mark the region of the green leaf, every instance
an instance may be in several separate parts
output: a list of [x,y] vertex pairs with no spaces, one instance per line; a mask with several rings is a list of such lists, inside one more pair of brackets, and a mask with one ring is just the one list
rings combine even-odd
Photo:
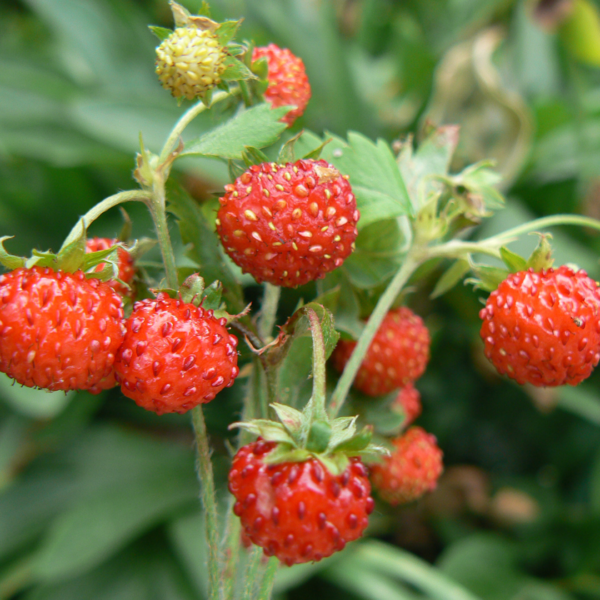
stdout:
[[389,145],[382,138],[375,143],[359,133],[349,132],[347,143],[334,136],[326,136],[332,138],[332,142],[324,150],[323,155],[344,174],[350,175],[350,183],[357,200],[357,205],[361,215],[358,225],[359,230],[374,222],[405,215],[412,215],[413,211],[405,184]]
[[503,261],[511,272],[514,273],[528,269],[527,268],[527,262],[524,258],[508,249],[506,246],[500,247],[500,254]]
[[168,191],[169,209],[177,218],[182,240],[186,247],[186,254],[198,267],[205,281],[211,283],[217,280],[221,281],[223,285],[223,294],[230,312],[241,313],[245,305],[241,288],[234,275],[229,263],[220,251],[220,242],[214,230],[213,224],[207,218],[198,204],[181,188],[171,184]]
[[458,284],[470,269],[470,266],[468,262],[464,260],[457,260],[438,280],[430,296],[432,299],[441,296]]
[[269,104],[261,104],[241,112],[231,119],[198,139],[188,143],[178,158],[184,156],[198,156],[217,157],[234,160],[241,160],[246,147],[262,148],[273,144],[287,127],[279,120],[289,111],[288,107],[272,109]]
[[449,125],[431,130],[424,140],[420,143],[415,153],[410,136],[403,146],[397,160],[399,169],[404,179],[415,212],[424,204],[432,193],[439,192],[441,185],[432,176],[437,175],[442,176],[448,173],[450,162],[458,144],[459,132],[459,127],[455,125]]
[[168,38],[173,32],[173,30],[166,28],[158,26],[148,26],[151,31],[161,42]]

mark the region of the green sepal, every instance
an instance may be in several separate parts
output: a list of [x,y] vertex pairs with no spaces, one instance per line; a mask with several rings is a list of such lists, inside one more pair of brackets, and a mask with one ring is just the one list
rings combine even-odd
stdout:
[[332,142],[332,138],[327,138],[316,148],[302,156],[302,159],[311,160],[318,160],[325,146],[331,142]]
[[535,271],[541,271],[552,267],[554,261],[552,257],[552,248],[549,240],[553,238],[551,234],[534,233],[534,235],[539,235],[540,238],[538,244],[528,259],[525,268],[531,268]]
[[[268,60],[264,56],[251,63],[251,70],[256,76],[262,80],[267,79],[268,75]],[[250,51],[250,57],[252,54]]]
[[183,302],[196,304],[194,306],[199,306],[205,287],[205,283],[203,278],[197,273],[192,274],[184,280],[179,289]]
[[222,303],[223,285],[219,280],[213,282],[210,286],[206,287],[201,299],[201,304],[204,309],[216,311],[221,307]]
[[56,258],[58,268],[64,271],[72,273],[78,270],[82,267],[83,262],[86,251],[86,229],[84,219],[79,219],[80,230],[76,238],[65,246],[64,244],[59,251]]
[[168,38],[173,32],[173,30],[166,28],[158,26],[148,26],[150,30],[161,42]]
[[237,21],[230,20],[220,23],[215,32],[216,35],[221,46],[227,45],[235,36],[243,20],[241,19]]
[[247,167],[254,165],[258,165],[267,162],[269,162],[269,158],[260,150],[256,148],[250,146],[246,146],[242,154],[242,157]]
[[332,475],[337,476],[341,475],[348,467],[350,463],[348,456],[342,453],[329,456],[320,456],[316,457],[323,465]]
[[302,131],[297,134],[285,142],[281,148],[277,158],[277,163],[279,164],[294,163],[296,159],[295,158],[294,146],[303,133]]
[[510,271],[514,273],[528,269],[527,268],[527,262],[524,258],[517,254],[511,251],[505,246],[500,248],[500,254],[503,261]]
[[468,261],[460,259],[456,261],[438,280],[430,296],[433,299],[438,297],[444,294],[455,286],[466,274],[471,269]]
[[202,0],[200,7],[197,9],[197,13],[196,14],[200,16],[204,16],[210,18],[211,16],[211,12],[210,7],[207,1],[206,0]]
[[247,50],[247,48],[245,45],[241,44],[234,43],[230,43],[227,47],[227,49],[228,53],[232,56],[240,56],[244,54]]
[[240,60],[232,56],[228,56],[223,62],[224,70],[221,74],[221,79],[225,81],[232,81],[256,79],[256,75]]
[[328,449],[332,434],[332,427],[328,422],[321,420],[316,420],[311,424],[305,445],[306,449],[312,452],[321,453]]
[[278,403],[272,403],[271,406],[284,427],[295,441],[299,442],[302,427],[303,417],[302,412],[290,406]]
[[212,100],[213,92],[213,88],[209,88],[205,93],[200,99],[206,108],[210,108]]
[[281,443],[264,457],[263,462],[266,464],[278,464],[286,462],[304,462],[311,457],[311,453],[305,449],[301,448],[297,448],[287,444]]
[[368,425],[352,437],[331,449],[335,451],[351,453],[359,453],[367,449],[371,441],[373,434],[373,427]]
[[130,240],[132,233],[133,228],[131,219],[126,211],[123,206],[119,206],[119,210],[123,219],[123,224],[121,229],[117,237],[118,241],[122,242],[126,242]]
[[134,260],[136,260],[149,251],[157,244],[157,240],[150,238],[141,238],[136,241],[134,245],[129,247],[123,247],[130,255]]
[[295,443],[293,439],[284,427],[279,423],[265,419],[257,419],[247,422],[236,422],[229,425],[229,429],[237,428],[241,428],[268,441],[276,442],[282,444],[287,444],[290,448],[295,447]]
[[330,447],[333,448],[346,441],[355,435],[356,429],[356,422],[358,418],[356,415],[351,417],[339,417],[333,420],[331,424],[332,428],[332,433],[330,441]]
[[231,181],[233,181],[242,175],[246,170],[238,161],[228,160],[228,169]]
[[[97,278],[103,281],[107,281],[111,279],[117,279],[119,270],[118,263],[118,249],[123,244],[117,244],[109,248],[102,250],[85,254],[80,268],[85,272],[87,276]],[[101,270],[96,272],[94,268],[103,263],[104,264]],[[124,284],[128,289],[130,285]]]
[[476,278],[467,279],[465,282],[473,284],[475,289],[481,289],[487,291],[493,291],[507,278],[510,273],[505,269],[483,265],[471,266]]
[[6,269],[13,270],[25,266],[27,261],[26,257],[21,257],[14,255],[8,253],[5,249],[3,245],[4,241],[11,238],[15,236],[4,236],[0,238],[0,262]]

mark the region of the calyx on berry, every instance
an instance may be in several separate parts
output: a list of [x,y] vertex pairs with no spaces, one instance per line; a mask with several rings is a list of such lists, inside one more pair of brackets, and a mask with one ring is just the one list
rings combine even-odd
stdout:
[[260,437],[267,442],[274,442],[278,445],[264,457],[265,464],[278,464],[286,462],[304,462],[312,457],[318,460],[334,475],[340,475],[349,465],[349,457],[359,457],[387,453],[387,449],[371,443],[372,428],[368,426],[358,431],[356,425],[357,416],[330,419],[325,408],[325,351],[321,326],[315,311],[309,308],[306,312],[309,319],[313,338],[313,394],[302,411],[289,406],[277,403],[270,404],[280,422],[264,419],[257,419],[246,422],[233,423],[229,428],[240,427]]

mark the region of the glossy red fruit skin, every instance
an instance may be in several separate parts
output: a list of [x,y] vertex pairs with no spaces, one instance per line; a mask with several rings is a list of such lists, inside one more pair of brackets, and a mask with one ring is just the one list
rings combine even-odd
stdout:
[[383,458],[383,462],[372,465],[371,470],[371,480],[380,497],[392,505],[411,502],[437,487],[437,482],[443,470],[443,454],[437,444],[436,438],[419,427],[413,426],[401,436],[392,440],[393,448],[391,456]]
[[344,548],[347,543],[361,537],[368,523],[368,517],[374,506],[366,468],[358,458],[351,458],[349,467],[340,476],[334,476],[314,457],[303,463],[283,463],[275,465],[265,465],[264,456],[275,447],[274,443],[259,440],[240,449],[234,458],[229,475],[229,489],[237,501],[234,507],[235,514],[240,517],[244,533],[269,556],[275,556],[289,566],[310,561],[316,562]]
[[[117,252],[118,260],[118,276],[120,280],[127,284],[131,284],[135,274],[134,260],[128,251],[120,247]],[[86,243],[86,252],[95,252],[108,249],[118,243],[118,240],[107,238],[99,238],[89,238]],[[116,291],[125,297],[133,297],[135,293],[134,289],[130,286],[129,288],[114,280],[109,280],[107,283]],[[96,272],[101,271],[104,266],[103,262],[96,267]]]
[[0,277],[0,370],[22,385],[50,390],[94,390],[101,380],[111,376],[117,351],[123,339],[124,333],[122,299],[110,286],[94,278],[87,279],[82,271],[69,273],[35,266],[29,269],[19,268]]
[[219,236],[227,253],[244,272],[249,273],[259,282],[265,281],[282,287],[295,287],[323,277],[329,272],[340,266],[352,252],[357,234],[356,225],[360,216],[348,179],[323,160],[300,160],[286,165],[267,163],[252,166],[232,184],[225,186],[226,194],[220,199],[221,205],[216,223]]
[[283,49],[274,44],[270,44],[265,47],[254,47],[252,61],[265,57],[268,65],[268,87],[264,94],[266,100],[274,108],[291,105],[296,107],[285,115],[281,120],[289,126],[293,124],[295,120],[303,114],[311,96],[311,89],[303,61],[287,49]]
[[397,407],[405,414],[405,419],[403,423],[403,427],[407,427],[420,415],[422,411],[421,396],[418,390],[414,387],[412,383],[409,383],[401,389],[393,403],[393,408]]
[[480,311],[480,317],[483,321],[480,333],[485,345],[484,350],[486,356],[494,365],[500,374],[506,375],[521,384],[528,383],[538,386],[576,385],[588,377],[600,359],[600,292],[597,284],[582,270],[575,272],[567,266],[536,272],[532,270],[515,273],[506,278],[489,297],[485,308]]
[[[400,307],[387,313],[373,339],[354,381],[354,386],[365,394],[371,396],[377,396],[389,393],[398,388],[403,387],[419,378],[424,372],[429,359],[430,339],[429,333],[421,318],[406,307]],[[342,372],[356,345],[356,341],[340,340],[337,345],[332,356],[332,363],[337,372]]]
[[176,412],[184,413],[199,404],[210,402],[223,388],[232,386],[239,371],[237,364],[237,338],[227,332],[225,319],[215,319],[212,309],[208,311],[161,293],[156,299],[148,299],[136,303],[132,313],[126,322],[126,333],[115,363],[116,378],[124,395],[134,400],[139,406],[159,414]]

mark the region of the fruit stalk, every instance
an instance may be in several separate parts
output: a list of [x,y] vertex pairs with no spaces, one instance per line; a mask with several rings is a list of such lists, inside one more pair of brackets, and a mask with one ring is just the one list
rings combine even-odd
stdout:
[[414,250],[407,254],[402,265],[379,300],[365,327],[332,395],[329,405],[329,414],[333,418],[339,413],[360,366],[376,333],[389,309],[406,283],[417,267],[429,257],[425,254],[417,256]]
[[321,327],[318,316],[312,309],[307,312],[311,327],[313,347],[313,385],[311,401],[313,413],[313,419],[326,420],[326,410],[325,406],[326,400],[326,372],[325,365],[326,361],[325,352],[325,346]]
[[262,548],[253,545],[250,555],[245,575],[245,583],[242,598],[242,600],[255,600],[255,590],[262,571],[262,563],[263,555]]
[[219,567],[219,544],[217,510],[213,472],[206,426],[201,406],[196,406],[192,411],[192,417],[198,454],[198,469],[200,478],[202,501],[204,507],[206,527],[206,533],[208,544],[209,600],[219,600],[219,584],[220,580]]
[[264,294],[261,309],[261,316],[258,325],[258,333],[264,342],[268,342],[272,334],[272,332],[276,319],[278,306],[281,290],[281,288],[266,282],[264,285]]
[[91,208],[75,225],[63,243],[63,247],[67,246],[78,238],[81,233],[81,222],[82,220],[86,229],[90,226],[89,225],[105,212],[114,207],[125,202],[134,201],[140,201],[149,205],[151,201],[151,197],[149,193],[141,190],[132,190],[130,191],[120,192],[106,198]]
[[274,582],[279,566],[279,561],[275,557],[271,557],[268,562],[266,571],[263,577],[257,600],[270,600]]

